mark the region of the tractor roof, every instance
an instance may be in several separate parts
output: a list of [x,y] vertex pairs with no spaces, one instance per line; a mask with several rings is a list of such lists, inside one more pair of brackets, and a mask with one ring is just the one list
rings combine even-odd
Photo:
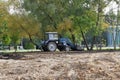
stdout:
[[57,32],[46,32],[46,34],[57,34]]

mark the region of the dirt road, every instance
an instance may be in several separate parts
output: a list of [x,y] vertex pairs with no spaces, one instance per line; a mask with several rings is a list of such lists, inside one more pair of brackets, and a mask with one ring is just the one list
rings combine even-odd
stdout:
[[0,59],[0,80],[119,80],[120,78],[120,52],[100,52],[96,54],[97,53],[76,53],[78,52],[73,53],[59,52],[51,53],[47,53],[38,52],[34,53],[26,53],[28,54],[22,53],[11,55],[7,55],[0,57],[4,59]]

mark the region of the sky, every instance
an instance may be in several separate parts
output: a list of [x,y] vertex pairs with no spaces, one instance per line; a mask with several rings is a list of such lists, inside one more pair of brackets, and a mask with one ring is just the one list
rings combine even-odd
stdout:
[[114,2],[113,1],[108,5],[109,6],[104,9],[106,15],[110,10],[113,10],[114,13],[117,14],[117,11],[118,5]]
[[9,1],[7,0],[2,0],[5,1]]
[[[114,13],[117,14],[117,9],[118,5],[113,1],[108,5],[109,6],[104,9],[104,13],[106,14],[111,10],[113,10]],[[11,6],[10,5],[11,9],[10,7],[10,13],[14,13],[15,12],[13,8],[15,7]],[[7,1],[9,0],[5,0],[3,1]]]

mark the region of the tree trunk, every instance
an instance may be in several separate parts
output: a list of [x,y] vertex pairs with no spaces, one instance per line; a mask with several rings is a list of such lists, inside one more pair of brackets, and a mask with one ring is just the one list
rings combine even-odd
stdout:
[[93,50],[95,40],[96,36],[93,36],[91,44],[90,50]]
[[69,31],[71,34],[72,40],[75,45],[75,36],[72,32],[72,29],[69,29]]
[[[30,42],[36,46],[41,46],[39,45],[33,41],[32,37],[29,33],[29,38]],[[41,47],[40,48],[41,50]]]
[[116,41],[114,39],[113,43],[114,41],[114,50],[116,50]]
[[88,46],[87,41],[82,30],[80,29],[83,39],[85,43],[85,45],[88,51],[89,50],[90,50]]

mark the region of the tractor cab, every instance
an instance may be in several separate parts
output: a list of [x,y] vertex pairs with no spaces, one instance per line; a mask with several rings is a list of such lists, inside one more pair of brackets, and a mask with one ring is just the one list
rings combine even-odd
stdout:
[[58,40],[58,33],[56,32],[46,32],[45,35],[45,40]]

